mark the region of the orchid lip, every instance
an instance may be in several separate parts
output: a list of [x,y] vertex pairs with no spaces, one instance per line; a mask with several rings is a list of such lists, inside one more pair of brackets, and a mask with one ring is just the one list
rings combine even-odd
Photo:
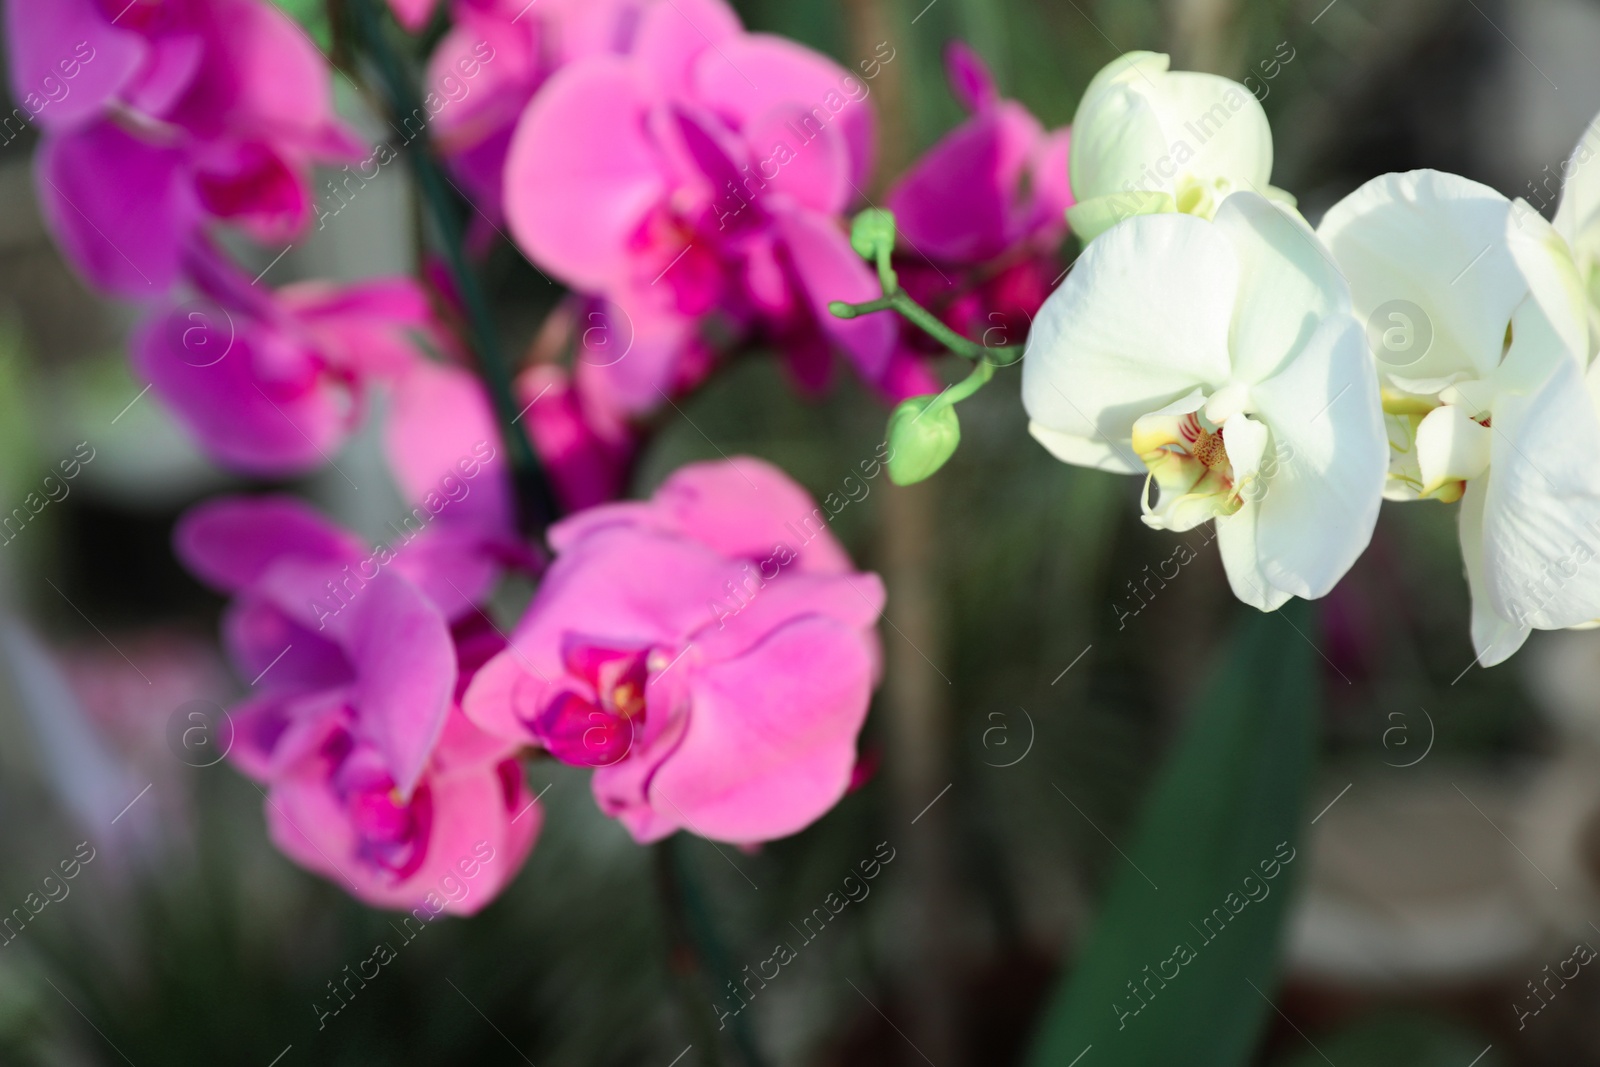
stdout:
[[[1182,532],[1205,521],[1234,514],[1243,506],[1243,488],[1256,477],[1253,472],[1242,478],[1237,474],[1227,446],[1225,426],[1217,425],[1206,416],[1204,403],[1189,412],[1163,410],[1143,417],[1135,422],[1132,443],[1149,471],[1141,498],[1142,521],[1152,528]],[[1155,501],[1150,500],[1152,482],[1159,490]]]

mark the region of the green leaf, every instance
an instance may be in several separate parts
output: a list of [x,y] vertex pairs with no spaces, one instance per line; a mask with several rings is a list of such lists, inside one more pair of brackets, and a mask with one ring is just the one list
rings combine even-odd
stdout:
[[1267,1017],[1291,883],[1307,861],[1298,834],[1312,763],[1319,685],[1314,667],[1309,605],[1293,599],[1276,613],[1252,613],[1241,623],[1154,785],[1090,935],[1045,1014],[1028,1064],[1032,1067],[1067,1067],[1093,1046],[1085,1067],[1136,1067],[1180,1063],[1187,1067],[1238,1067],[1248,1062]]

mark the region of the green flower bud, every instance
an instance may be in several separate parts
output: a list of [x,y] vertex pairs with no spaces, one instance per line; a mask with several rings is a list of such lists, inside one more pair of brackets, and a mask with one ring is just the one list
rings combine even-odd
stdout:
[[891,212],[877,208],[868,208],[859,213],[853,220],[850,239],[852,247],[862,258],[875,262],[881,250],[885,253],[892,253],[896,237],[895,219]]
[[926,479],[939,470],[957,450],[960,438],[960,425],[954,406],[948,403],[934,405],[937,395],[927,395],[907,399],[896,407],[888,423],[887,438],[890,449],[888,464],[890,478],[897,485],[911,485]]

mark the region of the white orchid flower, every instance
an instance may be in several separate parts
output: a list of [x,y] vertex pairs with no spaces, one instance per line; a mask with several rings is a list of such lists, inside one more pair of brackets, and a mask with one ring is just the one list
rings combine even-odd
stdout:
[[1351,284],[1355,313],[1371,322],[1374,335],[1403,323],[1407,345],[1375,344],[1394,456],[1387,496],[1461,501],[1460,537],[1473,604],[1472,636],[1481,665],[1501,663],[1521,646],[1531,630],[1561,628],[1600,618],[1600,500],[1600,419],[1583,386],[1589,334],[1582,285],[1565,240],[1536,213],[1481,184],[1438,171],[1382,175],[1330,209],[1318,231]]
[[1380,505],[1387,454],[1377,386],[1360,325],[1350,314],[1348,288],[1310,230],[1259,195],[1238,192],[1221,205],[1211,222],[1177,213],[1136,217],[1116,226],[1089,246],[1064,284],[1045,302],[1030,333],[1023,370],[1023,397],[1033,435],[1062,461],[1147,476],[1143,520],[1154,528],[1181,531],[1214,519],[1221,556],[1235,595],[1262,610],[1275,610],[1292,595],[1310,599],[1326,595],[1368,544]]
[[1160,53],[1130,52],[1111,62],[1094,77],[1080,102],[1072,124],[1073,142],[1069,166],[1075,205],[1067,211],[1068,222],[1084,241],[1091,240],[1119,221],[1135,215],[1178,212],[1210,219],[1223,200],[1234,191],[1253,191],[1290,206],[1294,198],[1268,184],[1273,160],[1272,134],[1258,99],[1243,85],[1213,74],[1169,70],[1169,56]]

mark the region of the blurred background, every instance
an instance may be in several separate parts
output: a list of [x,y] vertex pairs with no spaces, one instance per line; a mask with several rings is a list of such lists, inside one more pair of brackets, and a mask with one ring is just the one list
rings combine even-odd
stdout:
[[[217,652],[218,600],[176,566],[168,538],[184,507],[237,483],[206,463],[128,369],[123,347],[137,310],[91,296],[54,252],[34,206],[27,130],[0,152],[0,512],[20,504],[64,458],[82,461],[67,490],[0,546],[0,914],[40,898],[42,879],[76,857],[79,875],[0,951],[0,1064],[740,1064],[752,1042],[767,1065],[1004,1064],[1020,1062],[1042,1003],[1079,943],[1152,775],[1241,608],[1199,531],[1178,577],[1148,585],[1176,543],[1138,523],[1137,481],[1059,465],[1028,438],[1012,374],[965,406],[963,449],[935,480],[907,490],[876,479],[834,524],[856,559],[887,580],[886,675],[863,741],[872,777],[809,831],[747,854],[691,838],[644,850],[594,808],[584,772],[545,761],[529,770],[549,812],[541,841],[512,889],[475,919],[438,922],[321,1028],[315,1003],[390,932],[390,916],[362,907],[270,848],[253,784],[172,741],[191,701],[227,704],[244,690]],[[1600,635],[1541,632],[1507,665],[1484,672],[1473,664],[1452,506],[1386,506],[1372,549],[1316,612],[1325,715],[1284,973],[1260,1064],[1600,1065],[1600,976],[1540,985],[1580,942],[1600,944]],[[1120,51],[1169,50],[1176,66],[1253,79],[1276,132],[1275,184],[1296,192],[1310,220],[1369,176],[1423,166],[1458,172],[1553,211],[1561,163],[1600,104],[1600,5],[1580,0],[747,0],[734,3],[750,28],[787,34],[851,65],[886,41],[896,56],[872,89],[881,122],[879,189],[963,116],[944,83],[943,46],[965,38],[1048,128],[1068,124],[1087,79]],[[817,403],[797,398],[770,359],[750,358],[663,417],[632,490],[644,494],[683,461],[747,452],[775,461],[821,499],[877,450],[885,411],[852,381]],[[673,914],[712,927],[730,974],[759,961],[876,849],[894,860],[743,1014],[745,1046],[716,1033],[717,1012],[733,1002],[680,963]],[[389,167],[336,231],[295,246],[272,276],[354,278],[412,268],[413,207],[406,173]],[[370,422],[330,472],[289,487],[373,538],[400,513]],[[524,352],[559,294],[508,247],[493,248],[485,267],[508,344]],[[690,887],[694,899],[664,910],[662,881]],[[350,97],[341,106],[376,137],[375,119]],[[318,5],[284,3],[316,29]]]

